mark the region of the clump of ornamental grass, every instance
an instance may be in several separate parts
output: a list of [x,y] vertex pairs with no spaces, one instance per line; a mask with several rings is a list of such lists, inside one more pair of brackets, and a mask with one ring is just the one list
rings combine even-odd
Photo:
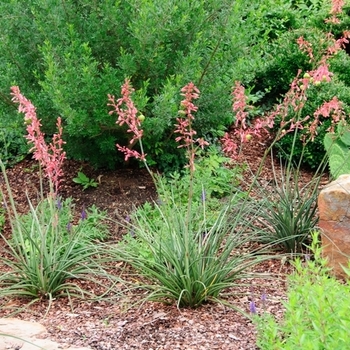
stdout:
[[[73,281],[83,279],[97,283],[93,276],[105,274],[101,266],[102,259],[99,254],[98,245],[92,244],[83,236],[87,233],[79,225],[75,227],[70,223],[62,225],[61,211],[62,207],[58,193],[62,174],[62,165],[66,155],[63,150],[62,129],[60,119],[57,120],[58,133],[54,135],[52,143],[47,145],[40,129],[41,124],[36,115],[35,106],[20,93],[18,87],[13,87],[12,92],[14,102],[19,103],[19,111],[25,113],[25,121],[28,133],[26,137],[33,146],[32,150],[34,157],[39,163],[49,181],[50,191],[45,199],[41,190],[41,203],[35,207],[28,197],[28,202],[30,210],[25,221],[17,211],[16,206],[6,174],[5,165],[0,160],[0,167],[5,180],[5,186],[1,190],[1,194],[9,219],[12,235],[9,239],[2,234],[0,235],[5,243],[2,247],[2,252],[0,262],[4,272],[0,278],[0,296],[5,297],[17,296],[29,298],[34,300],[47,299],[51,302],[57,296],[75,296],[87,298],[95,297],[92,292],[85,290]],[[85,210],[82,211],[82,219],[87,219]]]
[[[262,311],[256,305],[253,319],[258,328],[257,346],[263,350],[276,350],[283,349],[287,350],[302,349],[348,349],[348,338],[350,323],[348,312],[350,305],[349,297],[350,287],[349,283],[344,283],[331,276],[326,260],[322,256],[317,233],[313,233],[312,238],[311,250],[313,254],[312,260],[307,256],[303,259],[298,257],[293,263],[295,270],[288,278],[287,300],[283,303],[285,311],[282,319],[276,320],[268,311],[268,301],[265,300]],[[345,269],[349,275],[349,270]]]
[[[113,249],[117,258],[131,265],[135,271],[136,279],[142,277],[146,284],[137,286],[147,290],[147,295],[144,300],[153,300],[169,303],[176,302],[178,307],[197,307],[206,302],[213,301],[225,303],[220,294],[224,289],[237,286],[239,279],[253,277],[250,267],[266,258],[247,248],[247,243],[255,237],[246,233],[247,227],[243,224],[242,216],[247,215],[253,219],[257,217],[257,211],[249,211],[249,206],[242,206],[241,198],[245,195],[237,190],[218,210],[214,219],[207,211],[207,199],[204,185],[201,195],[200,206],[193,196],[196,151],[209,145],[204,139],[196,137],[196,132],[192,126],[197,108],[193,101],[199,97],[199,91],[191,82],[180,91],[184,97],[175,128],[176,140],[180,147],[185,147],[188,160],[188,166],[190,177],[187,202],[177,201],[174,187],[159,176],[151,174],[156,181],[157,191],[170,194],[166,201],[161,200],[152,204],[157,216],[157,221],[140,211],[128,218],[126,225],[131,236]],[[127,157],[133,156],[143,161],[147,167],[146,156],[143,152],[141,124],[137,116],[137,110],[131,99],[132,87],[127,79],[122,89],[123,97],[115,102],[114,97],[110,96],[110,104],[118,117],[118,124],[126,123],[134,136],[130,146],[135,146],[134,142],[138,140],[140,152],[128,147],[117,146]],[[164,186],[168,187],[165,191]]]
[[[261,136],[274,130],[275,135],[273,140],[266,148],[258,170],[248,187],[251,194],[253,190],[262,200],[258,202],[258,207],[262,209],[260,218],[257,222],[251,221],[252,229],[258,231],[262,242],[275,244],[287,252],[300,252],[304,243],[309,239],[310,233],[317,224],[316,206],[319,184],[327,165],[327,155],[323,157],[314,172],[312,179],[306,184],[300,184],[299,177],[304,158],[308,151],[309,143],[313,142],[325,118],[331,119],[331,126],[327,131],[332,132],[335,126],[342,120],[342,116],[339,112],[339,100],[335,97],[330,101],[326,101],[316,109],[312,118],[308,115],[304,116],[303,111],[308,98],[308,90],[322,83],[331,81],[333,75],[329,70],[328,60],[348,42],[349,33],[345,32],[343,37],[337,40],[330,40],[331,44],[319,60],[314,59],[311,44],[302,37],[298,39],[299,48],[310,56],[310,61],[317,61],[317,67],[303,74],[299,70],[282,102],[264,116],[251,119],[249,113],[251,108],[247,103],[248,99],[245,93],[245,88],[237,81],[233,90],[233,111],[235,115],[235,121],[232,134],[226,133],[221,141],[224,152],[233,159],[237,159],[242,148]],[[267,186],[262,186],[258,180],[262,169],[269,154],[273,148],[277,148],[285,161],[281,166],[281,173],[277,176],[274,166],[271,175],[271,180]],[[279,147],[279,141],[286,137],[290,139],[287,150]],[[327,153],[331,154],[334,142],[328,145]],[[301,142],[302,147],[295,158],[296,149]]]

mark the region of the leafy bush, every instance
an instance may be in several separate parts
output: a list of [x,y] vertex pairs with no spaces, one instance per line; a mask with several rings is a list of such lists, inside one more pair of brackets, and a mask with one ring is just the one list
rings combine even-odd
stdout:
[[[95,2],[84,0],[59,2],[51,1],[13,1],[11,5],[1,2],[0,11],[5,19],[0,26],[1,35],[0,48],[3,53],[0,69],[3,80],[0,84],[1,95],[6,96],[10,85],[18,84],[37,107],[47,136],[54,131],[53,116],[61,115],[65,132],[66,150],[70,157],[88,160],[95,165],[114,167],[121,158],[115,150],[115,142],[127,144],[128,140],[122,128],[118,127],[106,108],[107,94],[115,92],[115,86],[120,86],[125,77],[130,77],[139,95],[134,96],[139,109],[146,117],[144,145],[151,165],[156,164],[162,169],[171,170],[184,164],[183,152],[172,143],[168,142],[176,116],[178,99],[174,92],[190,80],[197,82],[203,93],[200,103],[202,111],[197,117],[196,127],[200,135],[218,135],[233,120],[230,111],[229,92],[233,79],[234,63],[243,56],[242,46],[249,47],[247,31],[255,29],[250,14],[255,10],[251,4],[241,1],[234,3],[226,0],[192,3],[180,0],[174,7],[172,1],[143,1],[133,0],[126,3],[113,1]],[[243,24],[240,18],[244,16],[248,18]],[[3,108],[6,100],[0,99]],[[86,143],[91,146],[87,150]]]
[[0,113],[0,158],[6,166],[10,166],[24,159],[24,157],[28,154],[29,148],[27,142],[23,136],[25,132],[25,129],[21,119],[20,121],[17,115],[7,114],[4,111],[4,115]]
[[278,322],[270,315],[265,313],[261,316],[255,316],[254,320],[258,327],[258,339],[257,344],[261,350],[282,349],[288,350],[301,349],[345,349],[348,345],[348,333],[350,322],[347,311],[349,307],[349,283],[342,283],[329,275],[329,270],[326,266],[326,260],[321,258],[321,252],[314,242],[313,249],[315,260],[307,260],[304,264],[300,258],[293,262],[296,270],[288,279],[288,300],[284,304],[286,310],[283,319]]
[[325,148],[329,157],[329,166],[330,172],[333,178],[338,178],[341,174],[350,174],[350,135],[349,126],[346,121],[342,121],[338,123],[336,131],[332,133],[330,132],[325,135],[324,142]]
[[[171,0],[117,2],[113,1],[93,2],[85,0],[60,2],[52,1],[15,1],[0,4],[0,11],[4,19],[0,25],[1,38],[0,49],[3,54],[0,69],[2,80],[0,84],[0,110],[9,110],[8,88],[14,84],[18,85],[37,107],[47,135],[51,135],[54,129],[53,116],[62,116],[67,156],[90,161],[93,165],[113,167],[122,161],[115,149],[115,143],[127,145],[128,141],[123,128],[116,125],[106,108],[107,96],[129,76],[138,93],[134,97],[139,110],[146,118],[144,124],[144,144],[149,164],[169,172],[180,169],[185,162],[184,152],[171,140],[172,128],[176,120],[179,98],[177,92],[188,81],[194,81],[202,93],[199,103],[200,109],[194,125],[199,135],[214,139],[221,136],[224,129],[232,123],[232,118],[229,94],[233,82],[246,74],[245,83],[263,92],[269,88],[274,99],[285,90],[300,63],[301,59],[291,45],[287,33],[300,27],[307,16],[303,15],[286,1],[263,0],[257,3],[227,0],[198,2],[178,1],[175,7]],[[308,16],[316,16],[322,7],[308,9]],[[263,72],[255,75],[263,67]]]

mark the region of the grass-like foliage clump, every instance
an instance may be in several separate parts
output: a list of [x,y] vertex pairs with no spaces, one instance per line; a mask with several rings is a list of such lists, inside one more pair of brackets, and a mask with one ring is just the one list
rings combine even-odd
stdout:
[[98,246],[88,239],[86,229],[89,225],[81,225],[85,227],[63,225],[60,216],[60,211],[54,198],[49,196],[45,199],[45,215],[43,215],[43,204],[35,207],[28,198],[30,212],[24,217],[18,214],[6,176],[4,165],[0,162],[6,183],[6,193],[1,193],[8,214],[13,235],[8,239],[2,233],[1,236],[5,244],[1,250],[1,264],[4,271],[0,278],[0,290],[1,296],[20,296],[36,300],[41,298],[51,300],[57,296],[65,296],[90,297],[94,294],[84,290],[75,283],[74,279],[84,279],[93,280],[97,274],[103,274],[102,263],[98,253]]
[[197,307],[208,301],[219,301],[224,302],[219,295],[224,289],[237,286],[239,279],[253,277],[248,268],[265,258],[248,247],[253,235],[246,232],[247,226],[242,224],[242,215],[250,216],[253,221],[259,214],[255,211],[249,211],[241,193],[236,193],[229,201],[218,209],[214,217],[206,213],[206,203],[205,198],[201,204],[191,207],[191,202],[186,205],[177,203],[170,197],[168,203],[154,204],[154,210],[158,215],[155,221],[154,216],[144,215],[140,212],[133,216],[134,220],[129,225],[129,238],[115,249],[115,253],[135,268],[136,273],[142,276],[146,281],[143,287],[150,292],[146,299],[168,302],[175,301],[179,307]]

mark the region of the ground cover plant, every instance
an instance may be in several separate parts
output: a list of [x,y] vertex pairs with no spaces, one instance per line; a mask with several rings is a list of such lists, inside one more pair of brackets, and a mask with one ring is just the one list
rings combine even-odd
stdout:
[[264,305],[259,316],[255,315],[255,320],[258,325],[259,335],[257,343],[260,349],[294,349],[298,348],[307,349],[341,349],[347,346],[347,338],[349,323],[349,318],[347,314],[349,283],[344,283],[329,275],[329,270],[326,259],[322,258],[317,233],[313,235],[312,253],[314,257],[311,261],[309,256],[304,259],[299,258],[294,261],[295,272],[288,277],[289,282],[287,295],[288,299],[284,304],[286,309],[283,319],[277,322],[272,316],[264,312]]

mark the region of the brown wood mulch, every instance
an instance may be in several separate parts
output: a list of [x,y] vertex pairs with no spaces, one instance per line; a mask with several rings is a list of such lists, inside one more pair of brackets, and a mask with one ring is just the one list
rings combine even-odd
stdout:
[[[97,302],[81,301],[77,299],[59,298],[54,300],[48,312],[48,301],[41,301],[26,307],[26,301],[15,299],[5,299],[1,301],[0,317],[8,316],[11,311],[25,308],[15,316],[25,320],[39,321],[47,328],[47,336],[61,343],[62,347],[75,346],[85,346],[96,350],[119,349],[146,349],[150,350],[163,349],[220,349],[241,350],[256,349],[256,330],[251,321],[236,310],[220,304],[208,303],[196,309],[179,309],[175,306],[152,302],[147,302],[140,307],[129,308],[139,296],[128,292],[126,297],[109,302],[105,300]],[[77,211],[83,206],[95,204],[114,218],[125,217],[132,208],[148,200],[156,198],[155,189],[149,176],[144,170],[132,169],[119,169],[115,171],[99,171],[93,169],[86,164],[67,160],[65,167],[65,175],[61,193],[65,197],[71,196],[75,200]],[[247,285],[224,291],[226,301],[249,314],[249,301],[255,301],[258,313],[269,312],[279,318],[283,313],[282,301],[286,299],[286,277],[292,269],[288,262],[283,260],[270,260],[256,266],[253,271],[266,274],[269,278],[240,281]],[[8,170],[8,176],[17,206],[22,213],[27,210],[26,190],[34,200],[38,186],[37,168],[32,160],[27,159]],[[241,159],[249,164],[249,171],[245,174],[247,178],[256,171],[260,163],[263,151],[269,140],[253,140],[243,151]],[[82,191],[80,186],[71,181],[80,168],[88,177],[100,180],[99,187]],[[267,160],[261,175],[261,181],[268,182],[272,180],[272,171]],[[111,240],[118,239],[122,233],[117,226],[111,227]],[[306,182],[312,177],[312,172],[305,171],[302,176]],[[266,295],[266,302],[261,301],[261,295]]]

